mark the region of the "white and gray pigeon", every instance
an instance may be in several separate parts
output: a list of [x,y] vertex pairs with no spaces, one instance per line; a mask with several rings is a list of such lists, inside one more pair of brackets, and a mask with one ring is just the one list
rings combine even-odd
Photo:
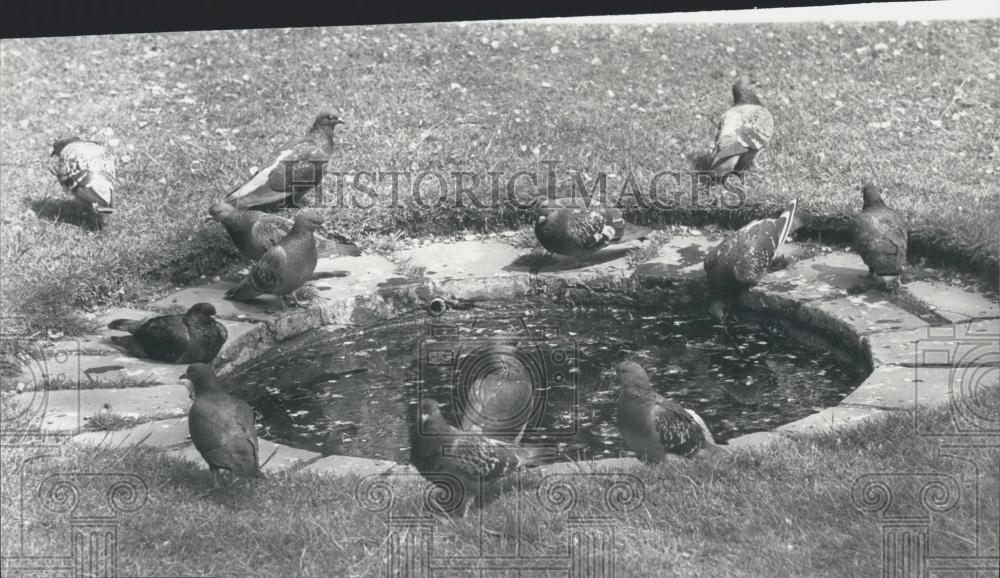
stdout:
[[84,140],[75,136],[56,141],[53,145],[51,155],[56,158],[52,171],[65,191],[86,205],[91,212],[100,215],[113,212],[113,195],[117,182],[114,156],[101,144],[94,141]]
[[299,206],[303,196],[321,184],[326,165],[330,160],[333,150],[333,136],[335,127],[343,122],[336,114],[324,113],[317,116],[311,127],[304,136],[294,140],[279,150],[269,164],[260,170],[248,181],[225,197],[225,201],[240,208],[251,208],[261,206],[275,206],[286,202],[294,206]]
[[797,200],[793,200],[777,218],[761,219],[750,222],[710,250],[703,264],[707,276],[709,295],[711,299],[709,312],[718,321],[724,323],[731,307],[742,291],[757,284],[767,272],[774,258],[791,233],[803,225],[804,220],[796,215]]
[[772,114],[762,104],[758,96],[750,86],[749,79],[744,76],[739,78],[732,86],[734,104],[721,117],[715,143],[715,151],[712,161],[711,168],[717,178],[722,178],[732,172],[741,172],[750,168],[758,155],[768,144],[774,132],[774,120]]

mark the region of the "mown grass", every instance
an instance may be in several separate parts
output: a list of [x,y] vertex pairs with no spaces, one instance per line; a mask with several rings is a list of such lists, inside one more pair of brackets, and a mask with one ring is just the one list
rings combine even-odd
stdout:
[[[749,193],[750,200],[782,203],[793,197],[813,213],[854,211],[859,205],[858,186],[869,179],[885,186],[888,203],[906,212],[916,226],[948,232],[954,243],[996,250],[1000,91],[995,90],[1000,23],[980,22],[766,25],[561,26],[490,24],[203,32],[3,41],[0,101],[0,256],[4,331],[25,334],[51,329],[77,335],[91,328],[80,310],[145,303],[151,294],[206,276],[226,274],[243,265],[217,225],[200,221],[210,201],[239,184],[287,138],[300,134],[318,111],[333,109],[347,119],[332,168],[347,172],[348,186],[356,171],[474,171],[484,177],[476,190],[483,199],[492,195],[486,171],[548,170],[538,162],[557,159],[561,187],[572,180],[567,171],[608,172],[608,189],[617,194],[630,170],[645,193],[652,175],[661,170],[681,170],[710,148],[715,129],[710,121],[729,105],[729,85],[736,72],[748,72],[759,81],[761,96],[777,118],[777,134]],[[483,211],[472,207],[429,209],[407,202],[388,208],[390,179],[374,184],[375,207],[331,210],[340,228],[367,241],[368,248],[391,248],[386,235],[408,236],[517,228],[528,215],[508,206]],[[77,225],[46,165],[50,142],[71,132],[108,142],[118,157],[122,184],[115,198],[117,211],[101,234]],[[332,201],[334,181],[327,179],[325,201]],[[522,180],[519,193],[536,192]]]
[[[614,518],[617,571],[622,576],[686,575],[713,576],[872,576],[881,573],[882,520],[878,513],[862,513],[852,495],[856,481],[867,474],[887,484],[892,492],[892,514],[922,514],[920,486],[937,474],[954,477],[948,493],[957,498],[950,510],[930,513],[929,554],[939,556],[996,555],[1000,546],[1000,466],[996,445],[942,448],[941,437],[915,435],[915,429],[940,434],[955,433],[954,410],[947,408],[917,413],[901,412],[845,432],[712,461],[677,461],[653,467],[637,466],[630,471],[644,488],[643,502],[634,510]],[[148,502],[138,513],[121,517],[119,572],[124,575],[292,575],[331,576],[384,575],[389,524],[385,515],[365,509],[356,494],[358,479],[284,473],[210,493],[207,469],[148,449],[99,449],[70,445],[49,452],[51,457],[21,463],[35,451],[4,449],[2,460],[4,553],[12,553],[22,534],[35,554],[63,554],[69,539],[66,516],[42,510],[36,495],[37,482],[53,472],[133,473],[141,477],[148,489]],[[566,514],[538,515],[538,477],[528,476],[521,492],[506,493],[483,510],[483,527],[495,534],[486,534],[482,553],[512,555],[519,535],[524,554],[563,553],[572,528]],[[478,553],[478,517],[437,520],[433,553],[447,558]],[[574,514],[605,514],[602,482],[581,476],[570,481],[578,494]],[[424,483],[416,478],[397,485],[394,514],[423,514]],[[983,387],[975,412],[985,421],[1000,419],[1000,389]]]

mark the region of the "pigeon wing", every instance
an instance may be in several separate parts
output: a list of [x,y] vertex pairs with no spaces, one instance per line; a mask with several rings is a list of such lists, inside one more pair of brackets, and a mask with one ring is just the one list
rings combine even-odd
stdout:
[[704,443],[704,436],[699,426],[681,406],[669,400],[663,399],[656,402],[651,409],[653,419],[661,444],[666,451],[687,457],[698,451]]
[[270,249],[251,269],[249,273],[249,283],[256,290],[263,293],[270,293],[280,285],[286,267],[289,260],[287,252],[284,247],[279,244]]
[[132,333],[139,345],[154,359],[165,361],[175,361],[183,355],[189,346],[188,332],[183,320],[183,315],[164,315],[150,319]]
[[277,215],[263,214],[253,225],[251,229],[251,233],[255,247],[261,248],[265,251],[278,244],[290,231],[293,224],[291,220]]

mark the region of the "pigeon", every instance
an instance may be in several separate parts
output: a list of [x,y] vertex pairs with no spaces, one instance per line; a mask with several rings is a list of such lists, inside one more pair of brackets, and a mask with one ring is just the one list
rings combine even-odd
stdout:
[[76,136],[56,141],[53,145],[51,156],[57,157],[53,171],[64,190],[85,204],[91,211],[99,216],[113,212],[113,191],[117,184],[114,156],[100,143],[81,139]]
[[594,206],[589,208],[554,206],[543,203],[539,206],[535,228],[535,234],[543,248],[552,253],[578,258],[590,256],[609,244],[616,244],[638,239],[647,239],[652,232],[651,228],[633,224],[625,221],[621,210],[617,208]]
[[670,454],[690,458],[701,452],[711,454],[726,451],[715,444],[713,436],[700,416],[692,410],[684,408],[679,404],[654,392],[645,369],[633,362],[622,362],[615,367],[617,383],[620,387],[620,398],[618,414],[619,426],[627,448],[635,452],[638,458],[649,463],[660,463]]
[[703,264],[708,278],[709,293],[711,298],[710,313],[717,321],[724,323],[732,304],[743,290],[757,284],[767,271],[776,254],[791,233],[802,225],[802,219],[796,215],[797,200],[793,200],[779,217],[774,219],[759,219],[747,224],[710,251]]
[[896,276],[901,273],[906,263],[908,235],[905,221],[903,217],[884,203],[878,188],[871,184],[865,184],[862,189],[863,201],[863,209],[854,219],[852,231],[855,249],[869,268],[870,274],[874,276]]
[[[220,223],[224,227],[241,254],[250,259],[257,261],[292,230],[293,221],[284,217],[254,210],[239,209],[221,200],[214,202],[210,209],[210,218]],[[362,253],[351,240],[334,232],[332,240],[316,238],[318,254],[334,254],[342,256],[358,256]]]
[[299,206],[302,196],[321,184],[324,173],[324,167],[330,160],[333,150],[333,136],[335,127],[343,122],[338,116],[327,113],[318,115],[312,126],[305,136],[290,143],[278,151],[270,164],[256,173],[249,181],[226,196],[224,200],[241,208],[250,208],[288,202],[294,206]]
[[212,317],[217,312],[211,303],[199,303],[194,305],[185,314],[171,314],[158,316],[142,321],[119,319],[109,322],[109,329],[128,332],[130,336],[111,336],[112,342],[122,347],[130,354],[137,357],[172,363],[210,363],[220,351],[228,336],[226,327]]
[[766,147],[774,132],[774,121],[770,112],[764,107],[756,94],[749,85],[749,80],[745,76],[740,78],[732,86],[734,105],[725,112],[720,120],[711,167],[717,178],[722,178],[730,172],[742,172],[750,167],[761,150]]
[[231,475],[248,478],[263,476],[259,466],[259,449],[253,410],[247,403],[225,392],[218,383],[214,369],[209,365],[198,363],[189,366],[182,378],[190,379],[194,395],[194,401],[189,411],[188,418],[189,431],[193,444],[208,464],[213,487],[219,487],[224,476]]
[[249,301],[264,293],[281,296],[284,307],[284,297],[291,294],[297,305],[301,305],[293,293],[310,280],[315,270],[318,258],[315,238],[313,232],[322,225],[322,216],[316,211],[301,211],[296,217],[291,231],[280,241],[268,250],[264,254],[251,268],[248,274],[241,282],[226,293],[226,298],[239,301]]
[[463,518],[475,502],[482,506],[482,492],[505,476],[519,469],[556,461],[561,454],[549,448],[519,446],[486,437],[476,432],[462,431],[446,422],[436,401],[425,397],[421,402],[418,422],[412,431],[410,462],[424,478],[435,484],[445,486],[461,499]]

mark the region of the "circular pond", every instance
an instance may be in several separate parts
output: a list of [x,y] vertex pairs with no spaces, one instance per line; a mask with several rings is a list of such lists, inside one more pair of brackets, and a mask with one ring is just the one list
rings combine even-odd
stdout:
[[420,312],[360,330],[315,330],[273,349],[229,380],[262,417],[259,432],[266,439],[328,455],[337,454],[405,461],[418,396],[430,396],[443,403],[445,416],[454,424],[476,415],[477,400],[503,383],[510,403],[503,406],[511,415],[489,415],[490,420],[470,420],[498,434],[516,435],[524,427],[524,440],[553,439],[585,448],[578,457],[618,457],[624,450],[616,422],[617,394],[613,372],[614,363],[629,357],[645,367],[658,392],[701,414],[718,442],[748,433],[769,430],[838,403],[860,383],[867,372],[863,364],[819,338],[790,337],[781,324],[743,320],[724,329],[709,319],[631,307],[570,308],[548,303],[506,303],[478,307],[472,312],[448,312],[436,318]]

